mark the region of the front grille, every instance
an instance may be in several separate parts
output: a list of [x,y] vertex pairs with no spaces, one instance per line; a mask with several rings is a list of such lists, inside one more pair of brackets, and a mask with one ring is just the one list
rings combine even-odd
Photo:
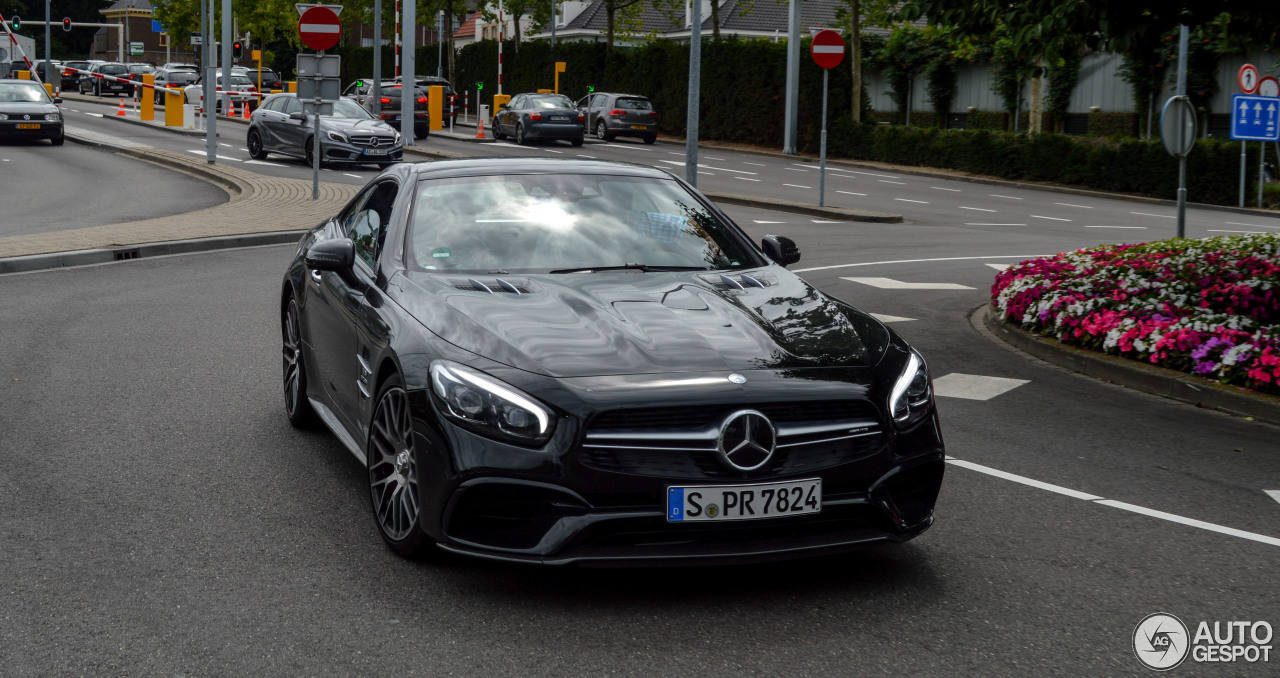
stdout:
[[[742,478],[809,473],[871,456],[885,447],[885,437],[870,405],[854,401],[804,402],[621,410],[601,414],[590,424],[578,458],[583,465],[598,470],[624,474],[679,479]],[[749,408],[764,413],[775,425],[778,446],[770,460],[761,468],[745,474],[724,464],[717,453],[717,440],[723,420],[735,411]]]
[[348,138],[352,144],[363,147],[373,148],[390,147],[394,145],[394,138],[375,135],[350,135]]

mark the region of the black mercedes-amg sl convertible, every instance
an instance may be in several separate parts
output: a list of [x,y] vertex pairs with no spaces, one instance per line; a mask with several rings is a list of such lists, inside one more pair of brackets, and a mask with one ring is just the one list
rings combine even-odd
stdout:
[[944,448],[926,363],[901,337],[870,316],[819,291],[784,268],[801,257],[793,241],[768,235],[758,248],[724,213],[685,182],[659,169],[613,163],[532,159],[480,159],[393,165],[368,184],[340,213],[305,234],[283,280],[280,300],[286,413],[296,427],[323,423],[365,465],[376,526],[395,553],[419,557],[437,549],[502,560],[549,564],[634,565],[757,561],[837,552],[872,543],[912,539],[929,527],[944,471]]

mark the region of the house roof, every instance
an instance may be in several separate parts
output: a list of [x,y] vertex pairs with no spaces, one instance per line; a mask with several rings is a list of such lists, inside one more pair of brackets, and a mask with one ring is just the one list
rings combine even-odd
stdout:
[[[605,0],[596,0],[564,26],[561,30],[585,29],[598,31],[602,34],[607,31],[607,13],[605,7]],[[662,34],[683,28],[683,22],[675,23],[663,12],[654,8],[651,3],[646,3],[640,12],[641,32],[648,32],[653,31]],[[622,27],[615,23],[615,32],[622,32]]]
[[453,38],[468,37],[474,37],[476,34],[476,25],[481,15],[481,11],[475,11],[465,20],[453,34]]
[[152,10],[152,4],[147,0],[117,0],[102,11],[107,12],[129,9]]

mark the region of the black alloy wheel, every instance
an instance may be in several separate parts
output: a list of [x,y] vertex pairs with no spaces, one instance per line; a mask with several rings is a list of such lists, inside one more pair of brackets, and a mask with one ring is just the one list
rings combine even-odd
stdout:
[[307,380],[301,342],[299,312],[297,301],[291,298],[282,322],[283,358],[283,385],[286,413],[291,425],[300,429],[314,428],[318,418],[307,396]]
[[407,557],[421,557],[427,553],[434,541],[423,531],[420,522],[419,487],[419,459],[415,444],[408,396],[399,377],[394,375],[383,384],[372,420],[366,452],[369,483],[374,516],[381,535],[391,549],[398,554]]
[[268,154],[264,151],[262,142],[258,130],[250,130],[248,134],[246,143],[247,149],[252,159],[259,160],[264,160]]
[[517,124],[515,134],[515,142],[519,145],[527,145],[528,140],[525,136],[524,130],[522,124]]
[[596,138],[603,141],[613,141],[613,136],[608,133],[605,122],[602,120],[598,122],[596,129]]

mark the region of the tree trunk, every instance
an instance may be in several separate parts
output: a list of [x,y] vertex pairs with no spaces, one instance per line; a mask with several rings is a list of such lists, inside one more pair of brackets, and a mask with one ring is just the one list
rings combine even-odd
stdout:
[[1035,134],[1042,132],[1043,98],[1042,94],[1043,86],[1043,58],[1037,60],[1038,69],[1036,75],[1032,78],[1030,87],[1029,118],[1028,133]]
[[[448,79],[450,83],[456,83],[455,76],[455,63],[454,59],[455,55],[453,36],[453,20],[454,6],[452,0],[446,0],[445,8],[445,19],[444,28],[446,36],[447,67]],[[455,88],[465,90],[466,87]]]
[[614,25],[615,9],[612,3],[606,2],[607,30],[607,51],[612,52],[614,41]]
[[513,13],[511,17],[513,21],[513,35],[514,39],[513,46],[513,53],[518,53],[520,41],[520,22],[522,14],[515,14]]
[[[719,12],[720,0],[710,0],[710,5],[713,34],[713,41],[720,41],[720,27]],[[695,2],[699,0],[691,0]]]
[[862,86],[860,12],[860,0],[851,0],[851,17],[852,21],[850,42],[852,77],[852,117],[855,123],[862,122],[861,113],[862,103],[861,94]]

